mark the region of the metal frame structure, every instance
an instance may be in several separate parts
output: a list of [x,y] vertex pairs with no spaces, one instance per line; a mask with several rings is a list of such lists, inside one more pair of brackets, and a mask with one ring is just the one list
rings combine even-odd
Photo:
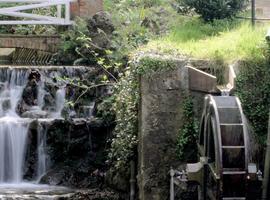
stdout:
[[[11,7],[0,8],[0,15],[14,17],[22,18],[25,20],[0,20],[0,25],[37,25],[35,24],[44,25],[71,25],[72,23],[71,19],[70,18],[70,4],[75,1],[77,0],[0,0],[0,4],[3,3],[9,4],[16,3],[22,4],[23,5],[12,6],[11,4]],[[57,9],[56,17],[54,16],[49,16],[34,14],[25,12],[23,11],[27,11],[40,8],[46,8],[51,7],[56,5]],[[64,7],[65,13],[63,17],[62,15],[62,8]]]

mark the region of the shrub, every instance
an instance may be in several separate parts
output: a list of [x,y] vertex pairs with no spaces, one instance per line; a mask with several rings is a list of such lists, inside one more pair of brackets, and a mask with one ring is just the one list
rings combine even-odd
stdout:
[[199,14],[206,21],[212,21],[215,19],[219,19],[230,18],[236,15],[239,11],[243,10],[246,4],[247,0],[179,0],[182,5],[190,10],[195,10],[195,12]]

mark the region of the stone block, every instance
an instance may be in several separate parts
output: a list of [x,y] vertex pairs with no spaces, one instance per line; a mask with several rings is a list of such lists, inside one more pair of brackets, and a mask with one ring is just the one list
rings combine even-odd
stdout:
[[215,76],[209,74],[197,69],[190,66],[188,66],[189,83],[189,87],[191,91],[192,90],[204,92],[209,93],[216,92],[217,80]]
[[77,2],[73,2],[71,5],[71,16],[74,20],[75,17],[80,17],[86,19],[90,18],[98,12],[103,11],[103,0],[78,0]]

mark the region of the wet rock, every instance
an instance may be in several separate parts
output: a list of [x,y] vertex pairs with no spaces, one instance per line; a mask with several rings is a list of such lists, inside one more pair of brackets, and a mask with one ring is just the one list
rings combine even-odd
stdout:
[[28,111],[31,106],[36,106],[38,102],[37,100],[38,98],[38,90],[39,86],[40,76],[39,72],[35,70],[32,70],[29,75],[27,84],[23,91],[22,95],[22,99],[19,101],[16,111],[20,114],[25,113],[23,112]]
[[126,171],[116,171],[110,170],[106,173],[106,177],[105,179],[107,184],[111,187],[119,191],[120,191],[124,192],[129,190],[129,174],[128,170]]
[[41,183],[45,184],[66,186],[80,188],[97,188],[101,187],[105,184],[106,152],[105,150],[108,133],[112,130],[104,125],[103,121],[95,118],[89,120],[82,118],[78,118],[70,120],[65,120],[61,119],[50,121],[39,122],[47,129],[46,151],[50,159],[50,168],[47,172],[41,179]]
[[5,98],[7,99],[2,99],[2,105],[3,111],[7,111],[11,106],[11,103],[9,98]]
[[29,81],[36,80],[34,81],[39,82],[41,77],[41,76],[39,72],[40,71],[34,70],[33,69],[29,75],[28,79]]
[[24,118],[46,118],[48,117],[48,113],[45,111],[43,111],[39,109],[34,109],[36,110],[31,110],[24,112],[21,116]]
[[27,85],[24,90],[23,93],[22,97],[24,101],[27,105],[34,106],[32,105],[37,105],[38,86],[38,84],[35,80],[31,80]]
[[72,199],[77,200],[124,200],[124,198],[121,198],[116,192],[109,190],[106,189],[101,191],[102,190],[96,189],[92,189],[94,190],[87,190],[78,192],[71,196]]
[[65,183],[69,181],[67,180],[70,179],[71,174],[72,170],[69,170],[68,167],[64,166],[60,166],[52,170],[50,170],[41,178],[40,183],[45,184],[56,186],[59,185],[68,185]]
[[36,178],[37,173],[36,172],[37,166],[37,162],[36,162],[38,159],[36,151],[37,149],[37,131],[35,126],[33,127],[30,126],[30,129],[28,135],[27,144],[28,148],[26,149],[26,153],[25,157],[26,157],[24,165],[24,176],[23,178],[30,181]]
[[59,88],[56,83],[49,79],[50,80],[46,80],[44,84],[44,89],[45,93],[44,98],[44,105],[43,109],[48,110],[49,110],[54,107],[56,103],[55,100],[57,91]]

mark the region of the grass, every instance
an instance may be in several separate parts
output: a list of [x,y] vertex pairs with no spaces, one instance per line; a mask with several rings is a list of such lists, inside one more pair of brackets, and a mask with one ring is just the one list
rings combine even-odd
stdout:
[[250,26],[248,22],[242,22],[223,20],[216,21],[212,24],[207,24],[195,17],[192,18],[182,17],[181,21],[172,29],[169,35],[150,41],[147,46],[142,47],[142,51],[148,51],[157,50],[163,53],[171,53],[176,52],[200,59],[214,59],[218,58],[223,60],[226,62],[232,62],[235,60],[244,59],[250,57],[258,57],[262,56],[261,51],[257,50],[263,44],[265,35],[267,30],[267,24],[257,25],[255,29]]
[[[258,49],[264,42],[264,38],[266,33],[268,24],[258,24],[253,30],[249,21],[231,20],[219,20],[212,23],[205,23],[196,16],[182,16],[176,12],[177,11],[171,7],[173,0],[163,1],[165,0],[127,0],[123,1],[115,0],[104,0],[106,10],[112,13],[112,18],[117,30],[121,45],[116,46],[117,49],[122,49],[122,52],[132,52],[139,48],[139,51],[154,51],[159,53],[174,54],[183,54],[192,57],[202,59],[215,59],[222,60],[228,63],[236,60],[254,57],[260,57],[263,53]],[[156,34],[152,27],[146,27],[141,24],[144,19],[147,19],[151,22],[155,22],[161,31]]]

